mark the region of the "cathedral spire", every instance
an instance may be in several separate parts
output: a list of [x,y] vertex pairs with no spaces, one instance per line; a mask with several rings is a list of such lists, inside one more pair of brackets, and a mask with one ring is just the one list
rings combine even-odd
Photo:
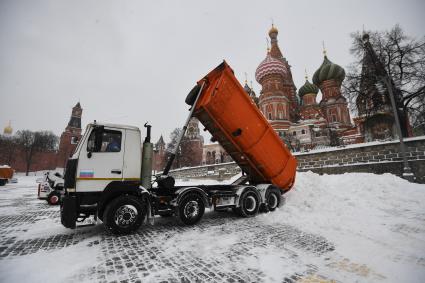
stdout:
[[327,51],[325,46],[325,42],[323,41],[322,40],[323,53],[324,57],[327,57]]
[[272,26],[270,30],[269,29],[269,33],[271,44],[271,48],[270,53],[272,57],[281,60],[283,60],[283,56],[278,45],[277,34],[278,36],[278,29],[272,23]]

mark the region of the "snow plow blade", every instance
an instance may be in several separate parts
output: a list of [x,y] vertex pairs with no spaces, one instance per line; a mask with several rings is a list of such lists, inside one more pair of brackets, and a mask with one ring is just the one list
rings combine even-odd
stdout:
[[[205,84],[196,103],[193,116],[197,118],[228,153],[248,176],[251,184],[272,183],[287,192],[294,184],[297,163],[294,157],[237,80],[228,64],[225,61],[217,67],[197,83],[198,86]],[[185,102],[190,102],[195,100],[188,97]],[[193,90],[189,95],[193,95]]]

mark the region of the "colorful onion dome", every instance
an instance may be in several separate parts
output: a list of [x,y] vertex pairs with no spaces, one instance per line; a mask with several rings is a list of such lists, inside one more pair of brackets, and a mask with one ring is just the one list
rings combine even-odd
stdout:
[[283,77],[287,76],[288,71],[287,71],[286,67],[283,62],[279,60],[272,57],[270,53],[268,53],[266,57],[260,64],[257,68],[255,74],[256,81],[260,83],[265,76],[273,74],[278,74],[282,76]]
[[330,80],[335,80],[340,84],[341,84],[345,77],[345,73],[344,69],[340,66],[331,62],[327,57],[325,54],[324,60],[322,64],[316,72],[314,73],[313,78],[313,83],[316,85],[320,85],[323,81]]
[[299,89],[298,94],[301,97],[305,95],[306,94],[312,93],[317,94],[319,90],[319,89],[316,85],[311,83],[307,80],[306,80],[305,84]]
[[271,34],[276,34],[277,36],[278,32],[278,30],[272,23],[272,26],[270,30],[269,31],[269,36],[273,35]]

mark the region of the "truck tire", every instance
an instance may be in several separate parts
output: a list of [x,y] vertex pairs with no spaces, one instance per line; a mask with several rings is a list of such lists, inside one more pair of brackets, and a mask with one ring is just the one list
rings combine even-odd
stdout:
[[194,102],[195,104],[196,97],[201,87],[202,86],[198,85],[199,84],[195,85],[187,96],[185,100],[185,103],[189,105],[189,106],[193,106]]
[[143,201],[136,197],[131,195],[123,195],[114,199],[107,205],[104,213],[103,214],[103,222],[106,228],[114,234],[128,234],[137,230],[142,224],[145,218],[147,213],[146,206]]
[[197,193],[189,193],[185,195],[179,203],[178,211],[179,217],[182,222],[187,225],[192,225],[196,223],[201,219],[203,215],[205,210],[205,206],[202,197]]
[[5,186],[7,182],[7,180],[5,179],[0,179],[0,186]]
[[59,192],[55,191],[54,191],[50,193],[47,198],[47,201],[49,205],[56,205],[60,204],[60,198],[61,196]]
[[239,201],[239,207],[235,209],[237,214],[243,217],[252,217],[256,215],[258,213],[260,205],[260,200],[258,195],[254,190],[250,189],[246,189],[242,194]]
[[279,189],[274,187],[272,187],[267,190],[265,198],[266,198],[266,207],[267,211],[273,211],[280,206],[281,200],[281,194]]

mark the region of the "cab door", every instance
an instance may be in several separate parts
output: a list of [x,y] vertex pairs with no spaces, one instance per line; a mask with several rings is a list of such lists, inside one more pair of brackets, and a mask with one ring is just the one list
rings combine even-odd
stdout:
[[126,131],[124,129],[100,126],[93,128],[89,136],[86,146],[81,149],[76,176],[76,192],[96,192],[103,191],[110,182],[117,181],[122,181],[123,175],[123,169],[125,138]]

